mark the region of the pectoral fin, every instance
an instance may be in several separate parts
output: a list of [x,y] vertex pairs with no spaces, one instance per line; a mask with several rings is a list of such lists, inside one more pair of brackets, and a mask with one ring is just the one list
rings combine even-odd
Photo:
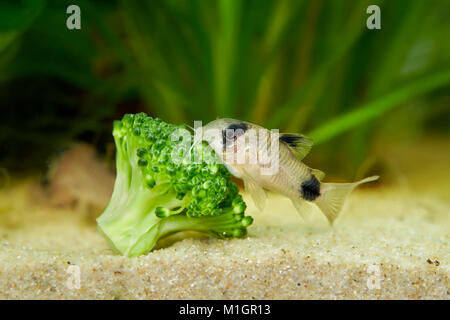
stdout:
[[258,210],[263,211],[265,204],[267,196],[266,193],[263,188],[250,178],[243,178],[245,190],[251,195],[251,196]]
[[296,198],[298,199],[291,199],[291,200],[299,215],[306,221],[310,221],[310,214],[312,211],[312,205],[306,201],[300,198]]
[[309,138],[301,134],[281,133],[279,140],[287,146],[294,154],[300,161],[308,154],[312,147],[313,141]]

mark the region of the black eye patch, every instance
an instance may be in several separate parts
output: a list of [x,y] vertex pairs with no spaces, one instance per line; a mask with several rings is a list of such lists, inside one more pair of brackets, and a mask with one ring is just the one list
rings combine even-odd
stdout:
[[237,138],[238,137],[244,134],[248,129],[248,125],[243,122],[239,122],[241,123],[233,124],[229,125],[226,129],[222,130],[223,147],[225,148],[232,144]]
[[236,131],[240,129],[245,133],[248,129],[248,125],[244,122],[239,122],[241,123],[233,124],[229,125],[226,129],[228,129]]

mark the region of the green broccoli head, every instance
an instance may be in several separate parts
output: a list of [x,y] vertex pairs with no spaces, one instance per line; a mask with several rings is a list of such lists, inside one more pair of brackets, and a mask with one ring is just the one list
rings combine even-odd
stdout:
[[234,182],[230,181],[230,174],[224,165],[217,163],[213,152],[204,142],[193,147],[191,143],[191,134],[182,126],[171,125],[157,118],[152,118],[143,113],[125,115],[122,120],[114,122],[113,134],[116,146],[116,162],[117,174],[113,192],[109,203],[105,210],[97,220],[99,229],[111,242],[116,249],[126,256],[138,256],[149,252],[160,239],[181,231],[195,231],[221,238],[244,237],[247,232],[247,228],[253,221],[252,217],[244,215],[246,206]]

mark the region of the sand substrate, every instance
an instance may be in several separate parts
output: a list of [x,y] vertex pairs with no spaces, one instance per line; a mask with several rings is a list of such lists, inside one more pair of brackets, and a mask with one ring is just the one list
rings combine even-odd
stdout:
[[448,184],[450,174],[447,169],[432,177],[425,171],[416,170],[415,174],[392,183],[374,188],[361,188],[352,194],[344,210],[332,229],[328,226],[324,217],[319,212],[313,212],[309,222],[302,221],[289,201],[282,197],[270,194],[268,205],[263,213],[258,213],[247,196],[248,213],[256,219],[247,238],[223,241],[209,238],[187,239],[137,258],[126,258],[112,252],[89,218],[78,211],[51,209],[30,205],[25,191],[29,186],[29,180],[18,183],[0,193],[0,299],[362,299],[450,299],[449,265],[450,197]]
[[[340,219],[332,229],[326,226],[326,221],[313,221],[308,228],[300,221],[290,204],[280,197],[272,197],[266,213],[249,212],[257,219],[246,239],[224,241],[212,239],[188,239],[138,258],[129,259],[112,253],[93,225],[71,212],[50,211],[14,211],[21,217],[16,226],[10,221],[9,227],[3,229],[0,247],[0,299],[60,299],[71,298],[126,299],[142,298],[151,299],[253,299],[376,298],[449,299],[449,233],[448,220],[438,214],[448,212],[448,207],[435,207],[435,201],[410,197],[404,198],[388,189],[383,192],[361,191],[353,195]],[[77,282],[77,267],[79,267],[81,281]]]

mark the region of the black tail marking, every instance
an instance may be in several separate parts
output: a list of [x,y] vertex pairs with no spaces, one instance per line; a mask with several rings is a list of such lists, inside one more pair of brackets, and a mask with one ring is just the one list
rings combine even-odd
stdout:
[[305,181],[301,184],[301,194],[303,199],[309,201],[314,201],[319,195],[320,197],[320,183],[314,175],[311,175],[311,178]]

